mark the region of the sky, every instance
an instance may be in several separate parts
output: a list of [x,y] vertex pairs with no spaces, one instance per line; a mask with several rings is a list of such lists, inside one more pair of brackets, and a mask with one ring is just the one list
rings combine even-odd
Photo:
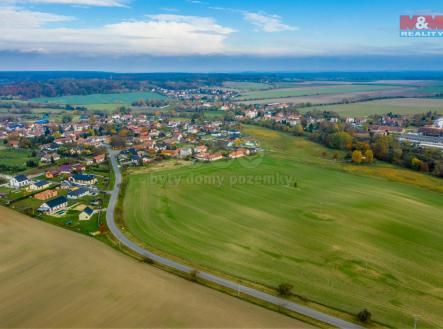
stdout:
[[416,1],[409,0],[389,1],[373,0],[369,1],[349,0],[332,1],[320,0],[149,0],[0,0],[0,70],[83,70],[125,72],[229,72],[266,71],[362,71],[443,70],[443,38],[401,38],[399,32],[399,15],[426,15],[443,13],[443,4],[441,0]]

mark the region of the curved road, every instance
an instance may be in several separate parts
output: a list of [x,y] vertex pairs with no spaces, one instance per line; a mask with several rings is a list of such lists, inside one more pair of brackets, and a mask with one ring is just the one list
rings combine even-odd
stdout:
[[[318,311],[307,307],[266,293],[211,274],[210,273],[198,271],[197,274],[198,277],[208,281],[233,290],[284,308],[339,328],[354,329],[363,329],[365,328],[341,319]],[[116,160],[116,152],[107,147],[115,175],[115,182],[107,210],[106,215],[107,226],[115,237],[124,245],[128,248],[141,255],[149,258],[161,264],[182,272],[189,273],[194,270],[193,268],[155,254],[141,247],[134,242],[130,240],[124,235],[116,224],[114,214],[122,179],[121,173]]]

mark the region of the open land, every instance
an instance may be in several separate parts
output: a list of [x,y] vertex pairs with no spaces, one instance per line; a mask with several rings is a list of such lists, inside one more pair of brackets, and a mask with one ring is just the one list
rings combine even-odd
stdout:
[[382,85],[335,85],[328,86],[320,86],[316,87],[308,86],[288,88],[279,88],[270,90],[246,92],[241,95],[240,100],[269,99],[293,97],[302,96],[321,95],[336,94],[340,94],[358,92],[365,92],[381,90],[388,89],[392,89],[392,86]]
[[308,103],[316,105],[340,103],[346,101],[354,102],[377,98],[411,97],[417,97],[421,95],[416,88],[407,87],[395,88],[391,87],[387,89],[381,89],[374,91],[360,91],[341,93],[340,92],[315,95],[301,96],[289,96],[274,98],[263,98],[252,100],[237,101],[238,103],[247,104],[260,104],[283,103],[305,104]]
[[159,94],[151,92],[130,92],[128,93],[97,94],[87,95],[64,96],[62,97],[44,97],[32,99],[31,101],[35,102],[68,104],[73,105],[107,104],[111,103],[122,104],[129,104],[132,102],[142,99],[164,99],[165,97]]
[[1,207],[0,212],[0,262],[2,266],[0,273],[0,327],[113,327],[187,327],[191,328],[220,327],[257,327],[282,328],[286,327],[309,328],[306,324],[282,315],[239,300],[180,278],[132,259],[91,238],[42,223],[6,208]]
[[364,308],[372,310],[374,320],[396,327],[410,326],[413,321],[413,314],[421,314],[421,325],[428,327],[441,327],[443,320],[441,312],[443,281],[439,273],[443,272],[442,222],[437,215],[443,211],[442,196],[443,184],[436,178],[383,164],[376,164],[370,171],[363,165],[361,170],[340,161],[332,161],[332,151],[303,139],[260,128],[247,128],[246,133],[260,140],[265,152],[262,156],[139,174],[131,173],[124,203],[124,220],[132,235],[157,250],[190,262],[194,265],[243,279],[267,287],[274,287],[283,282],[292,283],[294,294],[306,299],[353,314]]
[[435,111],[438,113],[443,113],[443,99],[419,98],[400,98],[396,99],[388,99],[346,104],[319,106],[304,108],[300,108],[301,113],[314,110],[327,111],[332,111],[338,113],[339,115],[356,116],[366,116],[374,114],[385,114],[391,112],[395,114],[407,114],[424,113],[430,111]]

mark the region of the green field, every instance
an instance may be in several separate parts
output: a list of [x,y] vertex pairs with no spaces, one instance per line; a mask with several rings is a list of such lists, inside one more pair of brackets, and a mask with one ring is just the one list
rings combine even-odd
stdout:
[[[30,150],[24,149],[4,148],[6,149],[0,149],[0,160],[1,158],[0,167],[0,172],[11,174],[17,171],[21,171],[26,169],[26,162],[31,159],[38,162],[38,158],[31,158],[32,153]],[[8,171],[7,168],[13,169]]]
[[305,108],[299,108],[302,113],[313,110],[328,111],[333,111],[339,113],[340,115],[355,116],[367,116],[373,114],[383,114],[391,112],[397,114],[409,114],[422,113],[430,111],[436,111],[443,114],[443,99],[415,98],[399,98],[397,99],[388,99],[371,101],[346,104],[335,105],[317,106]]
[[[413,321],[412,314],[421,314],[421,327],[442,327],[443,255],[442,194],[414,186],[419,183],[443,191],[443,181],[432,177],[382,164],[374,165],[372,170],[355,169],[354,165],[332,160],[332,151],[306,140],[259,128],[247,128],[246,133],[260,139],[265,152],[263,157],[190,166],[149,173],[131,173],[124,202],[124,219],[128,229],[134,236],[151,247],[202,267],[271,287],[287,281],[293,285],[295,294],[324,305],[354,314],[366,307],[371,311],[375,320],[397,327],[410,327]],[[268,177],[294,178],[299,185],[273,182]],[[265,182],[238,182],[251,176],[269,179]],[[402,179],[410,184],[399,183]]]
[[32,99],[31,101],[36,102],[48,103],[48,102],[64,104],[77,105],[105,104],[115,103],[120,104],[129,104],[135,101],[142,99],[164,99],[165,97],[159,94],[151,92],[132,92],[128,93],[121,93],[103,94],[81,95],[72,96],[52,97],[44,97]]
[[238,100],[270,99],[276,99],[280,98],[304,96],[319,95],[339,94],[343,93],[364,92],[376,91],[380,90],[393,89],[393,87],[388,85],[338,85],[334,86],[309,87],[303,86],[291,88],[287,88],[267,90],[260,91],[244,92]]
[[240,90],[241,91],[249,91],[260,90],[264,90],[272,88],[272,84],[254,82],[250,82],[232,81],[227,81],[223,83],[223,87]]

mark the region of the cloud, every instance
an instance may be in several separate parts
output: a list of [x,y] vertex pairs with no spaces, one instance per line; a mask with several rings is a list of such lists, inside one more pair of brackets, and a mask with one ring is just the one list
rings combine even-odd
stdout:
[[49,27],[45,24],[69,20],[69,17],[62,16],[11,8],[0,8],[0,16],[4,18],[0,23],[0,51],[12,51],[50,53],[81,53],[90,55],[203,55],[224,53],[226,49],[224,42],[227,36],[235,31],[233,29],[220,25],[213,19],[209,17],[189,16],[166,14],[147,16],[145,20],[134,20],[105,25],[97,28],[71,28]]
[[64,22],[69,21],[74,19],[68,16],[64,16],[58,15],[42,12],[25,10],[21,9],[17,9],[12,7],[0,7],[0,17],[3,17],[0,21],[0,29],[12,29],[35,28],[40,27],[49,23]]
[[256,26],[260,31],[267,32],[295,31],[299,28],[285,24],[281,21],[281,17],[276,15],[269,15],[261,13],[245,12],[244,17],[247,21]]
[[11,0],[17,3],[24,4],[56,4],[69,5],[90,6],[113,7],[126,7],[129,0]]

